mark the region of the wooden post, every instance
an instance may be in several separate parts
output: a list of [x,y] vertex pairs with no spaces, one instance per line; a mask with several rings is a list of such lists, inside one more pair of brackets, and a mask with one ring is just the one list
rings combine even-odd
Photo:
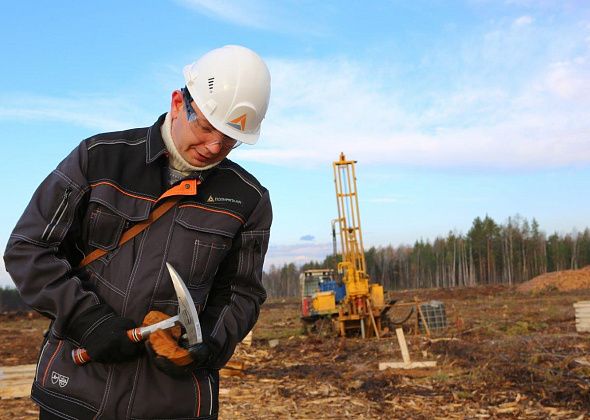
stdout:
[[437,363],[436,361],[411,362],[411,361],[404,334],[402,328],[397,328],[396,333],[402,354],[403,362],[379,362],[379,370],[384,370],[389,368],[398,369],[405,369],[422,368],[435,367]]
[[396,328],[396,333],[399,345],[401,350],[402,356],[404,363],[408,364],[411,363],[411,362],[407,345],[404,334],[402,328]]
[[373,312],[371,302],[370,304],[370,299],[369,297],[366,301],[370,319],[371,319],[375,334],[378,339],[380,338],[380,335],[378,327],[375,320]]
[[417,305],[420,317],[422,318],[423,325],[424,325],[427,336],[430,337],[431,335],[427,320],[426,319],[421,309],[420,305]]

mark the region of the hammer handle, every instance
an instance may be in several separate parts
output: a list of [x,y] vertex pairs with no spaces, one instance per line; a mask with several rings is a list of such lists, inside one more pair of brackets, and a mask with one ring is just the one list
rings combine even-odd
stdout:
[[[91,361],[90,356],[86,350],[82,348],[79,348],[72,350],[71,355],[73,360],[75,364],[81,366]],[[138,328],[131,329],[126,332],[127,336],[129,340],[135,343],[142,341],[148,337],[142,333],[142,329],[138,327]]]

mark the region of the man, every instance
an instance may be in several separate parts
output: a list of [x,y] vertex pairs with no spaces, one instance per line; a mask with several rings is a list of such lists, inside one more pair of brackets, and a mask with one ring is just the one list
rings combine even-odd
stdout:
[[[211,51],[184,69],[185,87],[172,93],[171,108],[150,127],[97,135],[83,141],[40,185],[10,237],[5,254],[5,264],[26,303],[53,321],[41,350],[32,391],[32,398],[41,408],[41,418],[159,419],[218,418],[218,370],[231,356],[237,343],[253,328],[266,295],[261,282],[262,266],[268,243],[272,214],[268,192],[254,177],[226,157],[239,143],[256,143],[270,96],[270,75],[262,59],[250,49],[237,46],[228,46]],[[173,316],[178,311],[176,295],[165,265],[168,261],[185,281],[199,313],[204,342],[191,349],[192,364],[172,370],[155,351],[144,351],[144,343],[131,343],[125,332],[141,323],[147,314],[157,310]],[[131,227],[146,221],[154,209],[173,198],[180,199],[166,213],[129,241],[119,246],[120,236]],[[82,367],[72,362],[71,351],[84,346],[93,360]],[[88,263],[89,255],[98,248],[107,253]]]

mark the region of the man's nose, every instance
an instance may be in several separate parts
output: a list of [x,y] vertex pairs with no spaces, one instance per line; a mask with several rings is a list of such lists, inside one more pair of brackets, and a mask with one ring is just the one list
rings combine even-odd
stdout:
[[205,146],[210,153],[212,154],[216,154],[220,152],[222,146],[222,142],[219,140],[215,140],[207,143]]

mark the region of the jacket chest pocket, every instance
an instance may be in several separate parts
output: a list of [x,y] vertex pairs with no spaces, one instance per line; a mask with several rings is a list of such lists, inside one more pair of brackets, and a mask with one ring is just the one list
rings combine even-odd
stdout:
[[101,206],[97,206],[91,211],[90,216],[88,230],[88,245],[94,248],[98,248],[107,251],[111,251],[117,247],[122,233],[126,224],[126,220],[122,217]]
[[[194,242],[192,254],[188,285],[194,287],[205,284],[214,277],[221,262],[229,248],[226,244],[212,241],[208,238],[196,238]],[[197,233],[198,237],[201,234]]]
[[233,236],[227,223],[229,216],[223,215],[212,218],[206,211],[190,208],[181,208],[176,217],[174,231],[168,260],[176,261],[180,268],[179,272],[183,274],[188,287],[192,289],[202,289],[206,293],[219,267],[231,248]]
[[123,193],[118,189],[106,182],[99,183],[92,189],[85,215],[83,236],[86,240],[84,241],[88,252],[98,248],[107,251],[112,251],[117,248],[122,234],[131,225],[144,221],[148,218],[152,202],[148,200],[139,199]]

